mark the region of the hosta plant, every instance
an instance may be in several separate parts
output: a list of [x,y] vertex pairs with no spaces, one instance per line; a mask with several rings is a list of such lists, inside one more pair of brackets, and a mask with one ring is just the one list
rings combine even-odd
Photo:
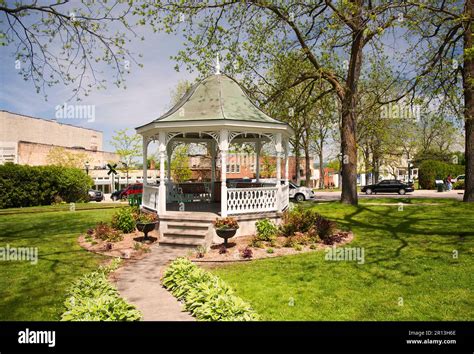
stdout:
[[258,320],[259,316],[256,314],[249,304],[234,294],[233,290],[223,281],[216,276],[198,267],[188,260],[184,258],[178,258],[170,264],[166,270],[162,280],[163,285],[176,297],[185,303],[185,309],[199,320],[214,321],[251,321]]

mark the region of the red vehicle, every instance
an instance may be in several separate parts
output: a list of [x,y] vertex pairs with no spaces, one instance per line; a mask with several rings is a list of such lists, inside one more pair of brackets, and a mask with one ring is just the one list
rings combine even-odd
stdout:
[[121,194],[121,198],[127,198],[131,195],[138,194],[142,194],[143,192],[143,184],[141,183],[136,183],[138,184],[133,184],[128,186]]

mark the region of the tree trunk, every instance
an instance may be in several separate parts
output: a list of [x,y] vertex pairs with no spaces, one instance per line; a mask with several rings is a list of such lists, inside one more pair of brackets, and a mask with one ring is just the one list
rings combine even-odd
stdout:
[[320,189],[324,189],[324,175],[323,156],[323,142],[321,141],[319,153],[319,174],[320,178],[319,187]]
[[341,138],[342,160],[342,185],[341,202],[354,205],[358,205],[357,182],[357,149],[356,126],[357,122],[356,117],[357,95],[358,82],[360,76],[362,61],[363,37],[363,30],[354,31],[351,50],[351,54],[345,92],[342,102],[342,117]]
[[295,172],[296,184],[299,185],[300,185],[300,144],[297,142],[296,141],[295,148]]
[[[474,86],[472,82],[474,79],[474,59],[471,54],[467,55],[465,54],[464,58],[463,75],[463,83],[465,107],[464,111],[465,129],[465,190],[463,200],[465,202],[474,202]],[[472,23],[469,21],[464,33],[464,53],[473,47],[472,32]],[[471,19],[474,17],[474,0],[466,0],[465,11],[468,18]]]
[[305,182],[307,187],[310,187],[311,177],[310,159],[309,144],[309,140],[308,138],[308,143],[306,143],[304,147],[305,157]]

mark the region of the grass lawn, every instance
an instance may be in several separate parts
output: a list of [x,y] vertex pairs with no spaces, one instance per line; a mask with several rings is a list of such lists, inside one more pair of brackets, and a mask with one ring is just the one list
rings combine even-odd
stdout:
[[[11,209],[0,212],[0,247],[4,247],[8,244],[12,247],[38,247],[39,262],[35,265],[27,262],[0,261],[0,320],[58,320],[61,312],[66,290],[72,281],[87,272],[94,270],[106,258],[88,252],[80,248],[76,240],[79,234],[99,221],[108,221],[115,210],[111,209],[97,210],[80,210],[82,206],[76,207],[76,212],[66,211],[57,211],[57,207],[24,208],[15,214],[10,213]],[[100,203],[84,204],[94,207]]]
[[[454,201],[428,200],[438,205],[416,205],[423,200],[414,201],[399,212],[397,203],[401,200],[395,199],[393,206],[358,205],[358,207],[343,205],[337,202],[310,204],[320,213],[336,221],[344,228],[350,228],[355,234],[355,240],[345,247],[363,247],[365,251],[365,264],[359,264],[353,261],[325,261],[325,251],[243,263],[216,268],[212,271],[230,284],[242,298],[250,302],[265,320],[474,320],[474,206]],[[453,258],[453,250],[458,251],[458,258]]]
[[[51,212],[66,211],[70,211],[71,207],[70,204],[64,203],[66,204],[61,204],[49,206],[41,206],[20,208],[16,208],[0,209],[0,215],[10,215],[24,213],[38,213]],[[81,210],[104,209],[115,208],[119,208],[125,205],[118,203],[94,202],[88,203],[75,203],[74,208],[76,211]]]

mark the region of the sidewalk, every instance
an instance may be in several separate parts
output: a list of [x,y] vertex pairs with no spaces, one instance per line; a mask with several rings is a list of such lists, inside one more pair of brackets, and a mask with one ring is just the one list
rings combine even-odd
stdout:
[[116,272],[116,285],[122,297],[136,306],[142,312],[144,321],[194,321],[194,318],[188,313],[182,311],[183,305],[161,285],[160,278],[165,267],[169,262],[177,257],[185,255],[188,250],[184,248],[153,245],[151,254],[144,258],[128,264]]

